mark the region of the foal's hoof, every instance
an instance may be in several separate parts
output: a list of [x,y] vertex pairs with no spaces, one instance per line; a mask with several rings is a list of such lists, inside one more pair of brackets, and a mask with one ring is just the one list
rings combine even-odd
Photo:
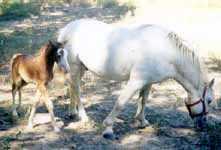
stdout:
[[70,120],[79,120],[79,118],[77,114],[69,114],[65,116],[65,119]]
[[119,138],[120,137],[116,136],[112,133],[103,133],[103,138],[110,140],[118,140]]
[[33,125],[27,125],[26,130],[28,131],[32,131],[33,129]]

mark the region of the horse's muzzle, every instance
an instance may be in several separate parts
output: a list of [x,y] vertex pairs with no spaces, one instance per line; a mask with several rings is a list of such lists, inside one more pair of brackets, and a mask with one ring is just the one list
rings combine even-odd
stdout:
[[197,129],[202,129],[206,127],[207,125],[207,116],[206,115],[204,116],[195,117],[193,120],[194,120],[194,124]]

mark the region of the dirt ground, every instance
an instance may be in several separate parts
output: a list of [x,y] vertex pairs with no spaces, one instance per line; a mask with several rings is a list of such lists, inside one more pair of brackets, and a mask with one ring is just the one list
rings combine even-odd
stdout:
[[[68,118],[68,110],[69,98],[67,95],[67,87],[61,74],[56,74],[55,78],[50,86],[50,97],[54,103],[54,110],[57,117],[57,123],[62,127],[62,131],[58,133],[53,132],[50,122],[50,118],[44,105],[42,105],[38,108],[35,120],[36,125],[33,131],[26,130],[27,119],[29,107],[35,93],[35,85],[29,85],[23,89],[22,108],[19,109],[20,119],[13,119],[11,115],[11,99],[9,73],[8,65],[0,68],[0,149],[31,149],[35,150],[44,149],[134,149],[221,149],[221,111],[215,108],[215,103],[211,103],[208,126],[204,131],[198,131],[193,128],[193,123],[186,109],[183,101],[186,97],[186,93],[183,88],[174,81],[170,80],[153,86],[150,95],[149,101],[146,106],[146,117],[149,121],[151,125],[142,129],[138,128],[133,119],[136,111],[136,102],[138,95],[134,96],[119,116],[117,122],[114,127],[115,132],[119,135],[119,140],[112,141],[102,138],[101,134],[103,130],[102,122],[111,110],[120,92],[120,89],[124,87],[124,83],[105,81],[97,77],[90,73],[86,73],[82,82],[82,96],[85,100],[84,103],[87,113],[90,118],[90,122],[85,124],[78,121],[77,118]],[[38,33],[36,41],[49,32],[51,33],[50,37],[54,35],[56,30],[71,20],[84,17],[95,18],[110,23],[120,20],[126,13],[126,9],[122,8],[111,8],[104,9],[87,7],[83,8],[78,7],[70,9],[70,6],[62,7],[50,8],[39,17],[34,17],[20,21],[9,21],[1,24],[1,32],[26,31],[28,27],[33,29],[31,34]],[[215,94],[218,105],[219,104],[221,77],[219,66],[220,62],[209,58],[206,62],[206,67],[209,68],[209,78],[216,78],[215,90]],[[12,55],[8,52],[6,57]],[[26,51],[31,53],[36,51]]]

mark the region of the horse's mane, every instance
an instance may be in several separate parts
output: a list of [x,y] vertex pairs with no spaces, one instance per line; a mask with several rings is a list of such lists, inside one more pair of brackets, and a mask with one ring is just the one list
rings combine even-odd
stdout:
[[[190,62],[195,69],[196,69],[198,74],[197,76],[203,80],[203,83],[202,82],[200,83],[199,82],[194,85],[199,86],[199,84],[203,84],[204,84],[208,82],[206,71],[207,73],[207,71],[205,67],[203,62],[201,62],[198,56],[194,50],[195,49],[191,48],[186,44],[185,45],[185,41],[179,37],[176,33],[172,32],[169,32],[168,34],[168,38],[172,41],[173,41],[176,47],[178,47],[175,49],[179,52],[180,56],[179,54],[180,57],[178,58],[179,64],[183,65],[190,64],[185,62],[187,61]],[[189,79],[194,81],[191,82],[197,82],[193,79]],[[180,72],[183,73],[183,71],[181,68]]]
[[177,47],[176,51],[177,50],[180,52],[182,57],[186,57],[190,58],[190,59],[194,65],[199,65],[199,59],[194,50],[195,49],[192,49],[188,46],[186,45],[184,40],[180,38],[177,34],[173,32],[169,32],[168,34],[169,40],[170,38],[173,42],[174,41],[176,47]]

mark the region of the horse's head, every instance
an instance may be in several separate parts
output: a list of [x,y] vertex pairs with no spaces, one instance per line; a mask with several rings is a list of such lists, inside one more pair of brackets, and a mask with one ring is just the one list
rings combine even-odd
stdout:
[[48,43],[48,47],[50,47],[52,55],[51,53],[52,57],[53,55],[54,60],[57,64],[59,69],[65,73],[69,72],[70,69],[69,64],[67,59],[68,53],[66,49],[64,47],[62,43],[49,41]]
[[207,120],[208,109],[208,105],[211,103],[214,98],[213,86],[214,84],[214,79],[211,81],[206,85],[204,87],[203,91],[201,92],[201,96],[198,101],[196,101],[193,103],[187,103],[186,101],[186,105],[189,112],[189,114],[194,121],[195,127],[200,129],[206,126]]

